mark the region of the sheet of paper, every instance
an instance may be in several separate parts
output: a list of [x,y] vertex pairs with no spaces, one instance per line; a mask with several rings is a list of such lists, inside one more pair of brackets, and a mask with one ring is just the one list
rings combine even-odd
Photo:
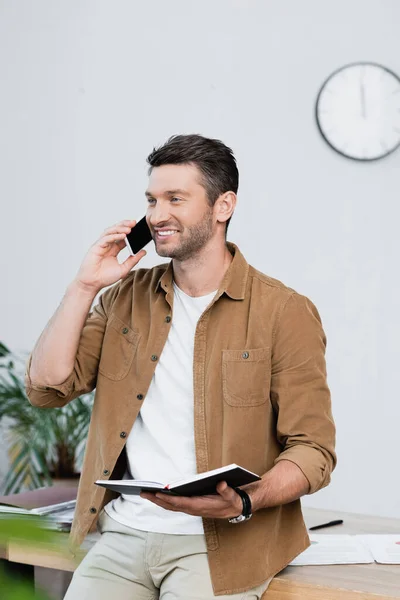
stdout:
[[31,509],[31,513],[39,515],[50,515],[61,514],[61,513],[71,509],[74,509],[76,505],[76,499],[56,504],[37,508]]
[[63,511],[64,512],[59,512],[53,515],[49,515],[48,518],[58,523],[72,523],[74,515],[75,509],[73,508]]
[[338,535],[310,534],[311,546],[292,561],[291,566],[321,565],[340,564],[349,564],[374,563],[372,555],[364,543],[360,538],[362,536],[344,535],[346,534]]
[[369,549],[376,562],[384,564],[400,564],[400,533],[398,534],[377,534],[361,535],[353,536],[360,539]]
[[14,514],[14,515],[18,514],[23,515],[27,515],[31,514],[29,510],[27,510],[7,505],[0,505],[0,513],[9,514]]

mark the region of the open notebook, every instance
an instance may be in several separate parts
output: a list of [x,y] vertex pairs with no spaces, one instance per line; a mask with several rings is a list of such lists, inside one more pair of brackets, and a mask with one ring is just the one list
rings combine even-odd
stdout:
[[142,481],[132,479],[116,480],[97,480],[95,484],[122,494],[133,495],[139,495],[142,491],[155,492],[160,492],[170,494],[188,496],[194,496],[211,494],[216,493],[216,486],[221,481],[225,481],[230,487],[237,487],[257,481],[262,478],[258,475],[246,469],[235,464],[230,465],[202,473],[186,479],[180,480],[167,484],[158,482]]

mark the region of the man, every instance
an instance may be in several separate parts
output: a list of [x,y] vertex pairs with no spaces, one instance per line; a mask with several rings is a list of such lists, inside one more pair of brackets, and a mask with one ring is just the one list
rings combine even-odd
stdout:
[[[324,356],[326,341],[317,309],[307,298],[249,266],[236,246],[226,242],[226,229],[237,203],[238,171],[232,151],[219,141],[195,135],[173,137],[148,157],[149,173],[147,220],[159,255],[173,260],[155,268],[130,271],[140,262],[145,250],[119,264],[117,258],[135,221],[124,221],[106,230],[89,251],[62,302],[35,346],[27,371],[27,391],[32,404],[43,407],[61,407],[80,394],[97,388],[71,537],[75,547],[97,523],[102,536],[77,569],[66,599],[109,598],[113,592],[118,599],[209,599],[222,594],[231,599],[260,598],[272,577],[309,545],[298,498],[326,486],[335,465],[334,434]],[[263,476],[261,480],[236,491],[220,481],[216,495],[189,498],[150,494],[114,498],[93,483],[96,479],[130,477],[165,483],[232,463],[236,463]],[[97,293],[109,285],[92,311],[88,313]]]

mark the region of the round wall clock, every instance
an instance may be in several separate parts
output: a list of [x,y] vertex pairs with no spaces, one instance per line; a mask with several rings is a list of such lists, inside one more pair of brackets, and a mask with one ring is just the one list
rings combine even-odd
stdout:
[[400,144],[400,78],[390,70],[375,63],[362,62],[347,65],[332,73],[323,84],[317,98],[316,107],[316,118],[319,129],[326,142],[336,151],[344,156],[355,160],[368,161],[379,159],[393,152]]

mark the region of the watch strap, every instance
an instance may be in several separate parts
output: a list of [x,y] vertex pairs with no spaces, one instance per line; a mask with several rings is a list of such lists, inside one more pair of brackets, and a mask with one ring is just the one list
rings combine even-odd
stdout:
[[243,509],[241,514],[236,517],[230,518],[229,522],[234,524],[249,520],[252,516],[252,507],[250,498],[248,494],[242,490],[238,488],[234,488],[237,494],[241,497],[242,501]]
[[249,496],[245,491],[240,489],[241,488],[234,488],[236,492],[241,497],[243,505],[243,508],[242,515],[246,517],[250,517],[252,513],[252,509],[251,500]]

